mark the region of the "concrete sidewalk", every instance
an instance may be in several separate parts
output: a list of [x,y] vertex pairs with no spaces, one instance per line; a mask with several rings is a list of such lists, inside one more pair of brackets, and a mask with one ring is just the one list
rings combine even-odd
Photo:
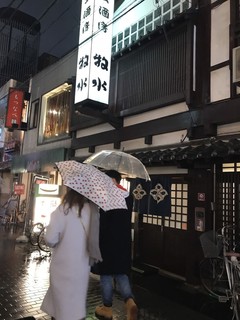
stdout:
[[[14,320],[28,316],[32,316],[40,320],[50,320],[51,318],[40,310],[40,306],[43,298],[48,287],[50,257],[42,252],[34,248],[28,243],[17,243],[16,239],[23,230],[13,227],[7,229],[1,225],[0,232],[0,320]],[[210,299],[205,295],[201,295],[192,288],[181,286],[176,282],[158,275],[141,275],[133,273],[131,280],[133,285],[133,289],[139,309],[139,313],[138,320],[176,320],[180,319],[195,320],[212,320],[210,319],[226,320],[231,319],[231,314],[225,306],[221,311],[222,305]],[[96,275],[90,274],[90,280],[87,303],[87,315],[86,320],[96,320],[94,313],[95,307],[101,303],[99,279]],[[126,320],[125,305],[118,293],[116,292],[113,306],[114,320]],[[194,303],[195,299],[199,300]]]

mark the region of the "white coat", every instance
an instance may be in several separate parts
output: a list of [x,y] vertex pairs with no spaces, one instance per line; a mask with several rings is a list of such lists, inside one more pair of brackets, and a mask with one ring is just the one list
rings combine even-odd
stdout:
[[63,206],[61,204],[51,215],[50,223],[47,229],[45,239],[48,244],[53,247],[50,269],[50,285],[41,306],[41,310],[58,320],[77,320],[85,318],[86,314],[86,302],[90,269],[89,264],[89,256],[87,250],[87,238],[86,233],[89,229],[90,217],[90,206],[86,202],[81,212],[81,218],[78,217],[78,211],[76,207],[69,210],[68,214],[64,214]]

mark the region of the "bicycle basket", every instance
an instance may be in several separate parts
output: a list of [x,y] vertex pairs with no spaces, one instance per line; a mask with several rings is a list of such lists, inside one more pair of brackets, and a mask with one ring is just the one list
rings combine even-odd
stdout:
[[211,258],[218,257],[222,249],[222,243],[221,238],[218,237],[216,232],[213,231],[213,229],[202,234],[201,235],[199,238],[200,238],[200,240],[204,255],[205,258]]

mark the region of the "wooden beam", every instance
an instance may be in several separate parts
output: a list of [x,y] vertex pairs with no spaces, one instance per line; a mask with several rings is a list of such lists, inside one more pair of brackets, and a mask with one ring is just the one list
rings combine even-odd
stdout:
[[79,138],[73,138],[71,147],[75,149],[88,147],[92,145],[102,145],[112,143],[116,143],[120,141],[125,141],[139,138],[147,136],[177,131],[187,129],[192,127],[194,118],[194,125],[202,125],[201,120],[201,110],[194,110],[196,111],[186,112],[176,114],[162,118],[153,120],[122,128],[118,129],[91,135]]

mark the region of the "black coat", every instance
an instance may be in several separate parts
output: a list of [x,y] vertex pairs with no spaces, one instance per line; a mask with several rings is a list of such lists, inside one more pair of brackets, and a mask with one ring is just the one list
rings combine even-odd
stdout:
[[100,210],[100,234],[99,236],[100,248],[103,260],[97,267],[100,274],[127,274],[130,272],[131,264],[131,226],[132,204],[132,196],[129,196],[126,200],[129,209],[117,209],[104,212],[103,210]]

